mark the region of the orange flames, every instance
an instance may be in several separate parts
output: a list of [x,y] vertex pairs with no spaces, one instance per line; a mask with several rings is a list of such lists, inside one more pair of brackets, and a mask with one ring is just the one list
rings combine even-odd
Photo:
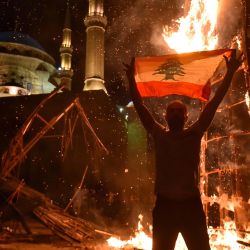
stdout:
[[[127,250],[130,246],[132,250],[135,247],[139,249],[147,250],[151,250],[152,248],[152,241],[151,237],[146,234],[143,230],[142,222],[143,218],[143,217],[141,214],[138,216],[139,220],[137,229],[135,232],[135,237],[131,237],[130,240],[124,241],[121,240],[117,238],[113,237],[107,240],[109,245],[110,246],[117,249],[125,248],[125,246]],[[149,229],[151,230],[152,228],[150,227]]]
[[[109,246],[114,249],[135,249],[152,250],[152,237],[151,239],[152,231],[152,226],[150,225],[149,227],[150,235],[148,235],[143,231],[142,220],[143,222],[143,217],[141,214],[137,217],[139,218],[138,226],[135,232],[135,236],[126,241],[122,241],[121,239],[114,237],[109,238],[107,241]],[[179,233],[176,243],[175,250],[187,250],[183,237]]]
[[216,28],[219,0],[191,0],[189,12],[185,17],[181,17],[177,22],[179,24],[178,31],[172,32],[168,26],[165,26],[163,30],[163,38],[170,48],[174,50],[178,53],[190,52],[197,51],[212,50],[216,48],[218,41],[218,36],[216,33]]
[[[164,40],[168,45],[172,49],[179,53],[192,52],[197,51],[212,50],[217,48],[218,40],[218,35],[216,32],[216,27],[219,4],[219,0],[191,0],[188,14],[176,21],[178,24],[178,30],[176,31],[171,30],[168,26],[165,26],[162,33]],[[225,221],[223,227],[215,229],[209,227],[208,232],[210,239],[211,250],[225,249],[232,250],[248,249],[237,242],[238,240],[249,243],[250,241],[250,235],[239,235],[234,221]],[[106,241],[111,249],[135,249],[152,250],[152,241],[151,234],[147,235],[143,230],[142,221],[142,215],[139,215],[138,227],[135,231],[135,235],[128,240],[124,241],[118,238],[112,237]],[[188,250],[180,233],[176,242],[175,250]],[[250,105],[250,100],[248,92],[245,97],[248,108]],[[239,38],[235,36],[235,40],[240,50]],[[233,208],[236,204],[232,204]]]
[[[233,250],[248,249],[237,242],[238,240],[246,242],[249,242],[250,238],[246,236],[243,238],[238,235],[234,221],[226,221],[223,228],[219,228],[215,229],[211,228],[208,229],[208,232],[210,239],[211,250],[215,250],[222,249]],[[152,240],[151,236],[147,235],[143,230],[142,222],[143,216],[139,215],[138,229],[135,232],[135,236],[130,238],[129,240],[123,241],[120,238],[112,237],[107,240],[108,244],[111,249],[135,249],[152,250]],[[187,248],[183,238],[179,233],[175,246],[175,250],[187,250]],[[152,228],[150,225],[150,231]]]

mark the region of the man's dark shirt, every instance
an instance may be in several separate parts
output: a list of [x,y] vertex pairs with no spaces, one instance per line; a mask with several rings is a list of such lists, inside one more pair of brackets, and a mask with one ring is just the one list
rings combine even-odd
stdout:
[[156,153],[156,173],[155,194],[164,196],[164,197],[178,200],[191,198],[192,197],[196,197],[200,195],[199,191],[197,178],[200,159],[200,146],[203,133],[196,125],[177,133],[166,131],[166,128],[158,124],[156,124],[153,131],[153,135],[155,143]]

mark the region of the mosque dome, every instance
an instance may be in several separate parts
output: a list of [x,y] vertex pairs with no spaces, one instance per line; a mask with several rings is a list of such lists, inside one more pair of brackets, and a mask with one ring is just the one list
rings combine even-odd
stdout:
[[36,40],[27,35],[16,32],[0,32],[0,62],[1,60],[0,69],[0,97],[8,95],[18,95],[33,94],[50,93],[54,89],[54,85],[49,80],[52,75],[56,72],[55,66],[55,61]]
[[20,44],[27,45],[40,50],[45,51],[44,49],[39,42],[32,38],[28,35],[16,32],[0,32],[0,41],[3,42],[17,43]]
[[26,56],[30,57],[39,58],[44,61],[50,64],[54,65],[55,63],[54,59],[50,56],[40,44],[40,43],[28,35],[16,32],[0,32],[0,52],[6,53]]

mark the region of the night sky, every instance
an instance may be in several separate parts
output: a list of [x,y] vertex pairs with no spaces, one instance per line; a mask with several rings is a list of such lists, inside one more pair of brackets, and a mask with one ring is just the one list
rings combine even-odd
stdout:
[[[182,14],[181,4],[184,0],[157,0],[153,1],[133,0],[105,0],[104,7],[105,14],[108,18],[108,25],[105,40],[106,47],[105,74],[106,86],[110,93],[114,95],[116,100],[127,103],[127,98],[123,96],[126,88],[122,66],[122,62],[130,62],[130,56],[156,54],[161,54],[165,52],[167,48],[164,44],[161,35],[163,24],[169,24],[172,18],[176,18],[178,14]],[[0,3],[1,12],[0,21],[0,31],[15,31],[30,35],[40,43],[49,54],[53,56],[56,61],[56,66],[60,67],[60,59],[59,50],[62,39],[62,31],[64,20],[67,0],[42,0],[38,1],[32,0],[2,0]],[[75,87],[80,88],[83,82],[84,73],[85,43],[85,34],[84,19],[88,10],[88,0],[71,0],[70,5],[72,20],[73,39],[72,43],[74,48],[73,56],[74,82]]]

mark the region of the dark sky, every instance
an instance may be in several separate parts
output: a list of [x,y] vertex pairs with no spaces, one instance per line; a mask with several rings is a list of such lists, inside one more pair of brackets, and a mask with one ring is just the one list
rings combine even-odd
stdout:
[[[131,56],[162,53],[161,45],[156,47],[151,40],[157,38],[162,39],[160,35],[162,29],[162,25],[168,23],[180,13],[182,0],[114,0],[105,0],[105,14],[108,18],[108,24],[105,40],[106,47],[105,74],[106,86],[113,92],[117,92],[114,86],[118,86],[124,85],[122,80],[123,76],[122,66],[122,62],[128,62]],[[0,31],[17,31],[31,36],[41,43],[47,52],[54,57],[58,67],[60,63],[59,50],[62,38],[62,31],[67,0],[2,0],[0,3],[1,14],[0,19]],[[88,0],[70,0],[72,19],[73,41],[74,52],[73,57],[73,66],[75,74],[74,81],[83,83],[84,69],[85,45],[85,29],[83,20],[87,13],[88,7]]]

